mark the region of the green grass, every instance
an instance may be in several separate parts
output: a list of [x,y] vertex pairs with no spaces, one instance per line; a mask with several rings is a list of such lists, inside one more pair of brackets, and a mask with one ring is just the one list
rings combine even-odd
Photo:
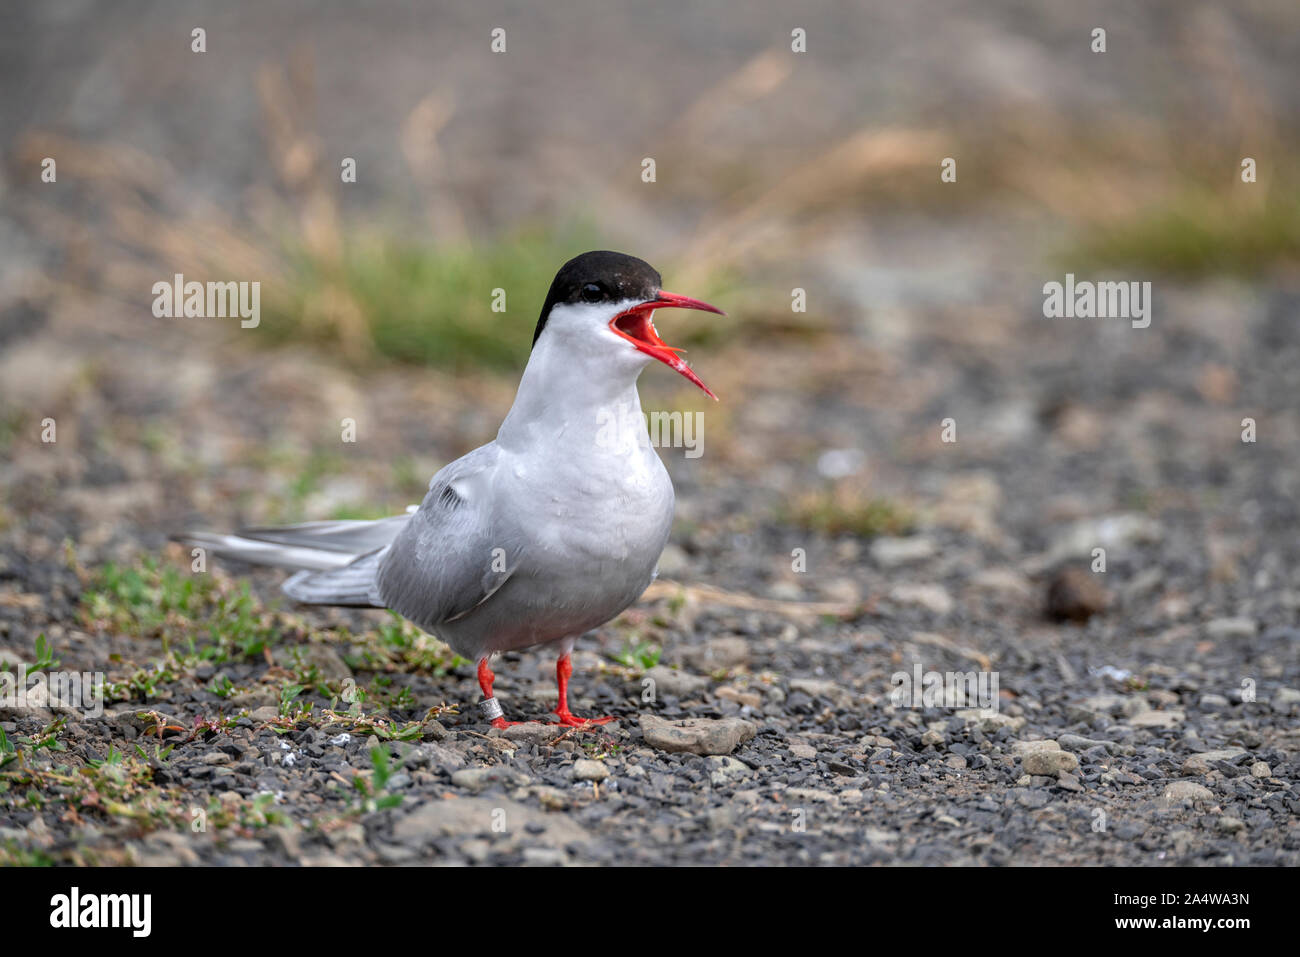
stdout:
[[[154,770],[166,765],[173,750],[195,736],[226,735],[236,720],[223,707],[202,716],[188,729],[168,720],[150,701],[167,698],[169,685],[196,681],[195,670],[205,662],[267,662],[263,652],[275,646],[276,665],[268,664],[252,682],[278,688],[278,715],[265,723],[278,734],[309,727],[396,742],[416,742],[428,735],[428,720],[453,709],[438,704],[416,720],[402,720],[360,705],[372,699],[383,709],[410,711],[422,703],[393,675],[413,671],[441,672],[465,664],[443,644],[396,616],[379,627],[354,636],[343,628],[318,628],[314,636],[366,660],[377,673],[346,711],[335,710],[344,683],[322,680],[318,669],[300,651],[308,630],[300,617],[266,608],[244,585],[210,574],[191,575],[185,570],[147,559],[130,566],[108,564],[90,572],[80,603],[85,627],[132,637],[158,649],[125,678],[105,686],[107,701],[144,701],[135,714],[146,723],[137,742],[111,742],[106,754],[78,767],[68,758],[63,716],[26,735],[0,733],[0,814],[36,810],[138,835],[155,829],[189,830],[193,821],[193,795],[155,783]],[[325,809],[307,826],[324,829],[341,812],[348,817],[398,806],[403,798],[386,787],[396,769],[385,750],[373,749],[371,772],[360,776],[333,806]],[[292,824],[267,794],[234,801],[212,798],[206,810],[206,829],[250,837],[266,827]],[[75,847],[49,854],[15,843],[0,843],[0,864],[88,863],[95,854]],[[228,677],[217,675],[209,687],[225,701],[237,690]],[[36,660],[55,665],[55,649],[44,639],[37,641]]]
[[0,769],[17,759],[17,750],[13,743],[10,742],[3,728],[0,728]]
[[[456,246],[405,240],[372,232],[347,244],[336,261],[301,252],[291,256],[290,281],[264,297],[261,331],[268,343],[314,342],[334,349],[349,365],[364,368],[383,360],[460,370],[518,371],[527,359],[541,306],[557,268],[572,257],[588,250],[621,245],[584,226],[524,231],[489,242]],[[710,315],[705,321],[682,326],[671,341],[697,347],[720,340],[732,326],[728,320]],[[743,286],[726,277],[712,277],[704,289],[676,290],[670,270],[664,278],[668,288],[704,299],[717,295],[724,301]],[[493,312],[493,290],[505,290],[505,312]]]
[[[12,408],[0,409],[0,454],[8,454],[15,440],[22,434],[25,425],[30,425],[29,416],[24,414],[22,410]],[[39,418],[33,420],[39,422]]]
[[60,723],[53,723],[34,735],[13,742],[20,760],[0,773],[0,806],[15,809],[39,809],[50,807],[65,813],[73,812],[104,820],[130,823],[145,831],[166,824],[180,824],[182,811],[170,801],[167,793],[153,784],[154,762],[166,757],[161,751],[152,759],[138,747],[139,756],[126,754],[112,745],[105,758],[94,760],[79,768],[37,758],[38,752],[48,749],[53,760],[64,749],[56,739],[63,727]]
[[[264,303],[263,327],[269,341],[312,341],[345,348],[342,355],[354,364],[365,365],[381,359],[462,370],[517,368],[527,356],[541,303],[558,266],[573,256],[600,244],[586,230],[528,232],[482,245],[447,246],[369,235],[348,244],[336,263],[301,255],[295,257],[288,288]],[[492,312],[493,289],[504,289],[506,312]]]
[[[81,621],[87,628],[160,641],[160,655],[104,687],[107,700],[149,702],[164,697],[167,686],[188,677],[202,663],[262,662],[268,650],[293,677],[280,685],[280,714],[287,717],[312,706],[298,701],[309,690],[327,699],[340,693],[338,681],[324,681],[299,644],[307,635],[307,626],[298,615],[266,608],[245,582],[239,583],[210,574],[193,575],[146,558],[130,568],[109,563],[96,570],[81,598]],[[393,687],[390,673],[421,673],[439,676],[469,664],[437,639],[390,612],[389,622],[355,635],[344,627],[317,629],[315,634],[338,649],[355,670],[378,672],[371,689],[356,688],[360,700],[372,698],[386,708],[407,709],[416,706],[407,689]],[[237,690],[228,677],[218,677],[208,685],[212,692],[226,699]],[[37,659],[56,661],[52,647],[38,638]]]
[[[43,632],[36,637],[34,644],[34,655],[27,663],[28,672],[57,670],[61,664],[61,660],[55,655],[53,646]],[[0,672],[8,672],[14,670],[8,662],[0,663]]]
[[457,668],[473,664],[450,650],[444,643],[417,628],[399,615],[389,611],[390,620],[378,628],[353,638],[353,652],[345,657],[348,664],[355,669],[426,673],[435,677],[440,677]]
[[270,450],[260,450],[248,457],[246,467],[284,477],[283,481],[248,497],[244,504],[259,506],[267,524],[287,524],[314,519],[345,520],[371,520],[399,514],[410,504],[417,503],[423,498],[428,477],[421,478],[410,457],[400,457],[392,464],[391,475],[396,491],[393,498],[385,502],[363,503],[343,502],[331,508],[324,514],[308,511],[312,497],[321,492],[331,478],[348,474],[356,464],[335,447],[318,446],[304,452],[281,447]]
[[[1124,222],[1093,230],[1062,256],[1060,261],[1071,268],[1134,268],[1160,274],[1193,277],[1225,275],[1248,277],[1260,275],[1275,267],[1300,263],[1300,193],[1272,192],[1262,203],[1246,202],[1240,194],[1234,196],[1203,190],[1189,190],[1167,204],[1151,208]],[[1239,184],[1236,190],[1264,189],[1253,185]]]
[[370,775],[358,774],[354,775],[352,784],[356,792],[356,813],[368,813],[400,806],[403,800],[402,795],[387,793],[387,784],[395,770],[385,747],[371,747],[370,752],[372,770]]
[[806,530],[832,536],[846,534],[869,538],[884,535],[899,535],[909,533],[915,526],[916,519],[912,510],[900,503],[880,497],[869,497],[852,490],[837,488],[811,493],[794,501],[780,511],[779,520]]
[[625,639],[624,646],[620,652],[611,656],[614,661],[626,667],[642,671],[649,670],[657,665],[662,655],[663,648],[647,640],[639,639]]
[[215,583],[213,579],[184,576],[173,566],[161,566],[150,558],[134,567],[122,567],[110,562],[101,567],[81,597],[83,619],[100,623],[135,636],[151,636],[165,630],[172,615],[193,620],[211,600]]
[[9,840],[0,845],[0,867],[53,867],[60,863],[40,849],[20,847],[14,840]]
[[238,835],[248,837],[268,827],[289,825],[289,816],[275,808],[275,796],[264,792],[247,798],[210,797],[204,816],[206,825],[219,833],[230,831]]
[[[188,649],[191,657],[214,662],[259,658],[266,649],[280,642],[281,633],[276,621],[252,595],[247,581],[240,585],[209,575],[186,575],[173,566],[146,559],[134,567],[122,568],[110,562],[101,568],[81,598],[82,621],[89,626],[146,638],[161,638],[165,660],[173,646]],[[157,668],[138,672],[128,682],[132,691],[148,700],[158,680],[174,680],[172,665],[180,661],[166,661]]]

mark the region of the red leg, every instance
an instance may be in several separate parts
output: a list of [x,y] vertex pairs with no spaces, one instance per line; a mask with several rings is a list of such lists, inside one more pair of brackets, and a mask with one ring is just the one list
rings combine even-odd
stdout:
[[572,673],[572,667],[569,654],[564,654],[559,658],[556,669],[558,690],[558,703],[555,713],[559,719],[555,724],[576,727],[603,724],[613,721],[614,717],[604,717],[593,719],[583,719],[572,714],[568,708],[567,699],[568,683]]
[[[479,661],[477,674],[479,683],[485,701],[490,700],[495,701],[493,691],[494,675],[489,666],[487,655]],[[508,722],[499,714],[491,719],[492,726],[501,729],[508,727],[519,722]]]

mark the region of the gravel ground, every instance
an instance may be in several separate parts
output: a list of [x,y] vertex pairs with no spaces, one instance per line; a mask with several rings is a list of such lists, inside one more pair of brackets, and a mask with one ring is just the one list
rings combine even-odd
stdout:
[[[576,708],[618,715],[617,724],[575,733],[539,725],[495,733],[477,717],[472,667],[366,663],[363,652],[385,615],[255,610],[276,636],[268,652],[212,663],[179,656],[147,695],[128,688],[96,719],[69,712],[59,751],[28,751],[0,805],[0,847],[62,861],[169,863],[541,863],[1296,864],[1300,690],[1295,473],[1284,468],[1296,413],[1266,400],[1294,393],[1295,347],[1277,341],[1296,299],[1203,290],[1177,304],[1164,335],[1123,330],[1133,347],[1097,358],[1092,401],[1008,398],[1027,364],[1046,381],[1090,374],[1071,343],[1039,318],[997,345],[961,342],[959,318],[928,315],[893,345],[887,362],[859,341],[726,349],[695,361],[725,402],[698,460],[664,449],[680,492],[679,523],[654,591],[629,613],[585,639],[575,659]],[[272,481],[255,466],[263,432],[291,434],[298,416],[318,416],[347,374],[217,346],[194,367],[223,405],[192,401],[165,361],[150,373],[125,360],[133,344],[102,332],[99,374],[57,414],[67,431],[54,448],[16,440],[6,474],[8,524],[0,553],[0,649],[29,662],[38,632],[47,635],[66,669],[104,670],[116,682],[160,660],[159,634],[85,604],[101,561],[156,556],[190,574],[164,535],[187,524],[254,519]],[[899,495],[917,519],[898,537],[810,533],[780,516],[824,471],[866,461],[874,492]],[[357,416],[376,425],[362,456],[371,463],[395,454],[420,406],[463,383],[409,371]],[[922,671],[997,673],[996,701],[891,707],[892,675]],[[499,662],[498,693],[511,713],[542,718],[553,700],[552,661],[528,652]],[[129,817],[39,774],[61,766],[72,777],[114,749],[128,756]],[[323,680],[412,695],[368,700],[363,719],[311,690],[282,710],[279,693],[307,658]],[[304,511],[328,511],[333,497],[392,498],[392,479],[372,479],[358,460],[300,503]],[[434,459],[491,433],[472,415],[447,432],[431,426],[416,452]],[[33,743],[54,714],[12,708],[0,716],[8,740]],[[142,403],[160,424],[198,419],[142,453],[131,425]],[[827,353],[839,354],[835,389],[814,390],[801,378]],[[377,746],[393,765],[377,796],[356,791],[353,776],[374,779]],[[277,574],[251,570],[254,602],[273,604]],[[638,641],[664,648],[659,660],[613,661]],[[1254,411],[1266,441],[1240,442],[1241,409]],[[68,341],[67,329],[24,339],[29,351]],[[224,449],[221,469],[194,469],[206,445]],[[940,441],[944,409],[957,409],[958,442]],[[484,384],[487,403],[502,411],[508,388]],[[209,569],[221,590],[249,570]],[[910,381],[905,408],[878,401]],[[1091,572],[1093,547],[1107,549],[1106,572]],[[262,397],[275,388],[285,401],[273,414]],[[780,410],[808,407],[799,429]]]

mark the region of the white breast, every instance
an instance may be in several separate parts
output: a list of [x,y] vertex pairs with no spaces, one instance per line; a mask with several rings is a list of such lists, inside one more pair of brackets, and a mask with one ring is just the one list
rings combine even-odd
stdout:
[[649,441],[635,384],[638,367],[578,361],[546,348],[544,335],[526,369],[516,401],[497,436],[498,457],[491,482],[492,505],[503,525],[521,530],[524,545],[517,566],[504,586],[472,613],[437,631],[465,657],[577,636],[609,620],[635,601],[652,579],[672,524],[674,497],[669,475]]

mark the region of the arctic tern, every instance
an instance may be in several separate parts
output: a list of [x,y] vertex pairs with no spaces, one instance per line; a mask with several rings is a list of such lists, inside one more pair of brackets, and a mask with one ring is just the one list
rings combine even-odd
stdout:
[[333,521],[246,529],[232,535],[195,532],[184,538],[224,556],[295,570],[282,586],[288,596],[307,605],[389,608],[447,643],[458,654],[477,663],[483,715],[499,728],[510,725],[493,693],[492,654],[539,645],[550,645],[558,652],[556,724],[581,727],[613,718],[580,719],[567,706],[571,651],[577,638],[627,609],[653,580],[674,512],[674,487],[643,426],[620,432],[610,424],[642,413],[636,379],[651,360],[663,362],[716,399],[675,350],[660,339],[652,319],[656,309],[679,308],[723,314],[710,304],[662,290],[660,274],[642,259],[611,251],[592,251],[570,260],[558,271],[543,305],[517,395],[494,440],[443,467],[432,479],[422,503],[403,514],[372,521]]

